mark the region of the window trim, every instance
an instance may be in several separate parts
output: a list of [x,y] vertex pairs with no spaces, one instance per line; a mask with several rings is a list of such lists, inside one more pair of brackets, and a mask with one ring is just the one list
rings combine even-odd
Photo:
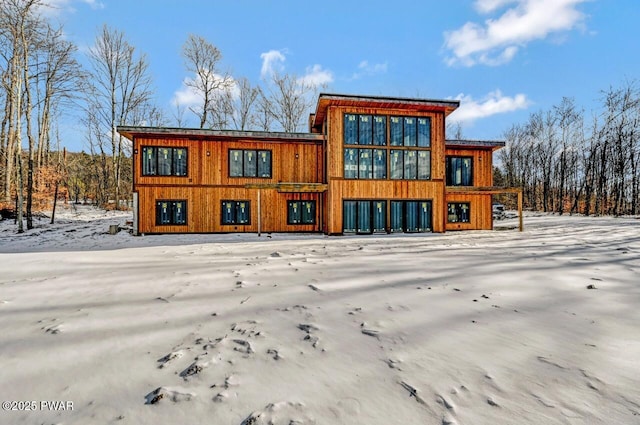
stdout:
[[[248,149],[232,148],[228,148],[227,159],[228,159],[227,168],[228,173],[228,178],[246,178],[269,179],[273,179],[273,153],[271,149]],[[244,159],[247,152],[256,152],[256,175],[245,175],[245,163]],[[233,151],[238,151],[242,153],[240,156],[241,158],[241,167],[242,175],[231,175],[231,165],[232,161],[231,156]],[[259,157],[262,152],[269,152],[269,176],[260,176],[260,167],[257,161]]]
[[[140,158],[141,156],[140,172],[142,177],[173,177],[184,178],[189,177],[189,148],[186,146],[168,146],[142,145]],[[170,167],[171,171],[170,174],[159,174],[159,149],[169,149],[171,152]],[[184,149],[186,153],[185,157],[185,174],[175,174],[175,161],[174,159],[175,151],[179,149]],[[145,173],[145,155],[146,149],[153,149],[155,157],[154,160],[155,174],[151,174]]]

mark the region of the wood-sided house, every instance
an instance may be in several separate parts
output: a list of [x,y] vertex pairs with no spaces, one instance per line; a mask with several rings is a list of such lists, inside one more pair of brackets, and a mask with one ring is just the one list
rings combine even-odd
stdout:
[[321,232],[326,234],[420,232],[444,232],[448,230],[492,229],[492,153],[505,143],[490,141],[445,140],[445,120],[459,105],[458,101],[327,94],[320,94],[315,113],[310,116],[308,133],[293,133],[138,127],[120,126],[118,132],[133,142],[134,233],[281,232]]

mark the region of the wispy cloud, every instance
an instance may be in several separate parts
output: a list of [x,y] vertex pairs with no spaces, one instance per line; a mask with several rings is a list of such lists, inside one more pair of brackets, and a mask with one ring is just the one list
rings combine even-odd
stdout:
[[261,78],[266,79],[275,72],[281,72],[284,68],[284,63],[286,60],[285,53],[286,55],[286,50],[271,50],[260,55],[262,61],[261,74]]
[[317,64],[307,68],[305,74],[298,79],[302,85],[303,84],[308,85],[316,87],[325,86],[330,83],[334,81],[334,78],[332,72],[328,70],[322,69],[321,65]]
[[43,0],[40,7],[40,12],[48,16],[58,16],[64,13],[75,13],[76,9],[75,4],[82,3],[88,5],[95,10],[100,10],[105,8],[105,4],[100,1],[96,0]]
[[477,64],[496,66],[511,61],[521,47],[534,40],[544,39],[550,35],[571,30],[577,27],[583,23],[585,15],[577,9],[580,4],[589,0],[476,0],[474,7],[481,13],[488,14],[509,6],[499,17],[486,19],[483,24],[468,22],[458,29],[444,34],[446,48],[452,54],[445,60],[449,66],[459,64],[466,66],[473,66]]
[[474,100],[470,95],[460,94],[454,98],[460,101],[460,107],[450,115],[450,119],[457,122],[468,123],[478,119],[486,118],[495,115],[511,112],[522,109],[526,109],[531,103],[524,94],[517,94],[512,97],[502,95],[500,89],[490,93],[481,100]]
[[357,71],[352,74],[351,80],[355,80],[361,78],[365,76],[370,76],[378,74],[386,74],[388,67],[388,62],[371,64],[368,60],[364,60],[359,63]]

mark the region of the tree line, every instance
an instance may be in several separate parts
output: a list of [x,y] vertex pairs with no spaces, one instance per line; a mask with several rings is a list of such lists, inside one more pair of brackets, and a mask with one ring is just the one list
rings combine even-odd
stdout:
[[[274,72],[258,84],[252,85],[247,78],[236,78],[221,69],[222,53],[201,35],[189,34],[182,48],[185,69],[191,76],[185,81],[199,102],[194,105],[175,105],[175,110],[168,112],[157,105],[147,57],[128,41],[124,32],[104,25],[98,32],[92,47],[81,57],[76,45],[64,37],[63,28],[54,24],[43,12],[50,5],[43,0],[1,0],[0,5],[0,182],[0,208],[16,208],[18,232],[33,228],[33,209],[45,208],[52,195],[75,192],[76,196],[103,206],[121,207],[131,195],[131,145],[116,130],[117,125],[185,126],[187,112],[195,117],[200,128],[296,132],[301,130],[319,87],[293,74]],[[80,119],[88,152],[68,156],[61,147],[66,142],[59,137],[62,123],[71,119],[76,110],[81,110]]]
[[599,108],[588,117],[572,98],[564,98],[549,110],[532,113],[526,122],[512,125],[505,133],[506,147],[499,151],[497,155],[499,165],[496,171],[496,184],[522,188],[525,208],[547,212],[610,215],[638,214],[640,209],[640,91],[636,81],[626,81],[618,87],[610,87],[600,93]]

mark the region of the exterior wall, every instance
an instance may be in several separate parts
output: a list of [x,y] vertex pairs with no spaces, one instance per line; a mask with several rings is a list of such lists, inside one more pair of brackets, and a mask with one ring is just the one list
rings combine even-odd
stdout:
[[[444,113],[440,112],[429,113],[395,109],[339,107],[328,107],[327,120],[327,179],[329,186],[327,193],[327,223],[326,234],[341,234],[343,222],[343,200],[409,200],[432,200],[432,223],[434,232],[444,232],[443,200],[444,196],[444,156],[445,150]],[[431,119],[431,180],[406,180],[344,179],[343,136],[344,118],[345,113],[393,116],[428,117]],[[403,146],[395,146],[391,148],[402,150]],[[389,126],[387,126],[387,140],[389,140]]]
[[[139,233],[165,233],[258,232],[258,189],[246,189],[245,184],[277,183],[281,182],[296,183],[319,183],[323,173],[323,157],[322,142],[282,142],[276,141],[272,142],[241,140],[216,140],[212,141],[159,138],[136,138],[134,142],[134,192],[138,193],[139,205],[138,211]],[[260,231],[265,232],[322,232],[321,213],[323,209],[322,193],[280,193],[274,189],[260,189],[261,207]],[[142,146],[183,147],[188,149],[188,169],[186,177],[166,176],[142,176]],[[271,150],[272,154],[272,178],[229,177],[229,149]],[[156,225],[156,200],[187,200],[187,225]],[[221,225],[221,200],[242,200],[250,202],[251,221],[248,225]],[[287,200],[316,200],[316,224],[287,225],[287,204]]]
[[[140,187],[138,191],[139,197],[139,233],[215,233],[258,232],[258,189],[210,187]],[[272,189],[260,189],[261,232],[321,232],[320,212],[321,208],[321,195],[316,193],[280,193]],[[170,225],[160,226],[156,225],[155,208],[155,201],[168,199],[187,200],[187,225]],[[316,225],[287,225],[287,200],[316,200]],[[221,225],[222,200],[241,200],[250,202],[250,223],[245,225]]]
[[492,199],[491,195],[481,194],[447,194],[446,198],[446,202],[444,206],[445,219],[447,219],[447,204],[451,202],[461,202],[470,204],[470,223],[446,223],[446,231],[459,230],[491,230],[493,225],[492,216]]
[[[446,230],[490,230],[493,228],[492,205],[492,196],[489,194],[459,194],[447,193],[445,205],[445,220],[447,220],[447,204],[451,202],[469,202],[471,211],[469,223],[445,223]],[[452,148],[448,147],[446,150],[446,156],[451,156],[472,157],[473,187],[489,187],[493,185],[492,150],[488,149],[470,148]]]
[[488,187],[493,185],[492,150],[488,149],[456,148],[447,147],[445,153],[446,157],[451,156],[469,157],[473,158],[473,186],[478,187]]

